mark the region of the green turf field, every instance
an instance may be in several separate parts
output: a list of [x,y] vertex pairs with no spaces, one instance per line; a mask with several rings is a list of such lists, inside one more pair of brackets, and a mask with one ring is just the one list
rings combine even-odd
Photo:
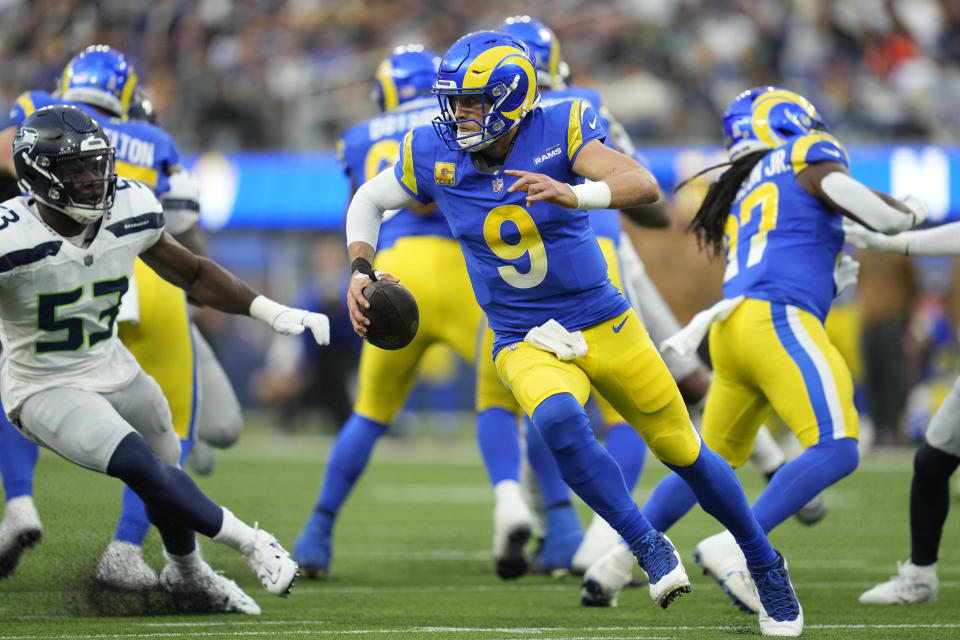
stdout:
[[[734,609],[714,583],[701,575],[689,556],[698,540],[719,528],[699,510],[669,533],[685,560],[694,590],[662,611],[651,602],[645,588],[626,590],[617,609],[580,608],[578,579],[531,576],[504,583],[494,576],[490,556],[492,496],[469,429],[454,438],[420,436],[401,441],[386,438],[377,448],[372,466],[345,507],[336,532],[333,578],[326,582],[300,580],[287,601],[267,595],[234,551],[204,541],[205,555],[213,567],[224,570],[257,600],[264,612],[260,617],[173,614],[180,605],[158,597],[120,597],[93,589],[89,579],[101,551],[111,536],[120,492],[115,481],[78,468],[42,451],[35,497],[46,529],[43,541],[25,556],[14,575],[0,582],[0,638],[241,638],[472,639],[729,638],[760,634],[756,619]],[[960,638],[960,509],[956,504],[946,529],[940,559],[940,603],[910,607],[866,608],[857,603],[858,594],[895,571],[895,561],[909,554],[907,509],[912,450],[879,452],[866,459],[856,473],[826,494],[831,511],[821,524],[808,529],[791,519],[773,533],[774,544],[785,552],[806,617],[805,638]],[[252,427],[235,449],[220,453],[214,475],[199,482],[206,492],[252,524],[257,519],[289,548],[313,502],[330,438],[307,435],[269,437],[267,429]],[[636,494],[642,501],[664,469],[650,462]],[[741,475],[752,498],[761,488],[760,476],[748,468]],[[156,568],[162,566],[157,535],[150,533],[147,557]]]

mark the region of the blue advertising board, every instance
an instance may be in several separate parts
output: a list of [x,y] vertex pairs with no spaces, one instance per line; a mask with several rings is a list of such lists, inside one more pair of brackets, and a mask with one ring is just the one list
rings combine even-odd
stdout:
[[[200,176],[203,186],[201,207],[203,225],[210,230],[228,229],[287,230],[333,230],[341,228],[349,197],[349,185],[333,153],[275,153],[206,154],[187,161]],[[848,147],[852,174],[870,187],[901,197],[912,193],[924,200],[930,209],[932,222],[960,220],[960,146],[904,145],[861,145]],[[665,191],[671,190],[676,183],[704,168],[725,161],[725,152],[714,147],[658,147],[643,149],[650,168]]]

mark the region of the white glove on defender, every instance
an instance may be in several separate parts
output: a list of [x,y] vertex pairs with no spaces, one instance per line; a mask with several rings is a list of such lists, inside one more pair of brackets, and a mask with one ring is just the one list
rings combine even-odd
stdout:
[[856,284],[858,278],[860,267],[860,263],[849,255],[843,255],[835,267],[833,275],[835,284],[835,297],[850,286]]
[[249,311],[250,316],[267,323],[275,332],[286,335],[297,335],[309,328],[318,344],[327,345],[330,341],[330,334],[329,319],[326,315],[285,306],[259,294],[252,302]]

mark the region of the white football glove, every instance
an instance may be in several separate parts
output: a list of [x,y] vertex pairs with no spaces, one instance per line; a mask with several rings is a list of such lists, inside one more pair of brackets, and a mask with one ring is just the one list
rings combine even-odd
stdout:
[[912,195],[908,195],[900,201],[910,210],[914,218],[913,227],[917,226],[923,223],[928,217],[929,212],[925,203],[918,198]]
[[857,282],[860,267],[860,263],[849,255],[844,254],[837,264],[833,273],[836,291],[834,296],[838,296],[843,291]]
[[314,338],[319,345],[329,345],[330,336],[329,318],[324,314],[288,307],[260,295],[255,298],[251,304],[249,312],[251,316],[266,323],[276,332],[286,335],[299,335],[308,327],[313,334]]
[[846,241],[860,248],[883,253],[896,253],[907,254],[907,242],[905,234],[887,235],[873,231],[852,220],[845,218],[842,223]]

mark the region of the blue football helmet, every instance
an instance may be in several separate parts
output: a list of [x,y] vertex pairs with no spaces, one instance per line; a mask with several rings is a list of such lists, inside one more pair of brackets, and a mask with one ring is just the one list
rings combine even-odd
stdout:
[[121,52],[106,45],[90,45],[69,62],[64,69],[59,90],[63,100],[82,102],[102,108],[114,115],[126,119],[133,94],[137,84],[137,76],[132,65]]
[[[511,35],[497,31],[479,31],[465,35],[453,44],[441,60],[433,91],[440,101],[441,113],[433,122],[434,128],[449,149],[479,151],[520,123],[525,116],[539,104],[540,96],[538,89],[534,64],[525,44]],[[483,107],[481,121],[471,119],[481,127],[480,131],[460,134],[458,125],[468,120],[456,120],[456,103],[459,98],[475,98],[482,97]]]
[[737,96],[723,115],[723,134],[731,162],[753,151],[776,148],[795,137],[805,135],[814,130],[827,130],[827,126],[813,105],[805,98],[791,91],[775,86],[763,86],[750,89]]
[[412,44],[398,47],[378,67],[375,77],[376,82],[372,96],[382,112],[388,112],[409,101],[419,97],[431,95],[432,86],[437,76],[437,69],[440,58],[436,53],[419,44]]
[[569,75],[566,64],[561,58],[559,41],[554,32],[544,23],[527,15],[508,17],[497,29],[515,37],[523,42],[530,50],[537,73],[538,84],[541,88],[560,89],[565,88],[564,77]]

